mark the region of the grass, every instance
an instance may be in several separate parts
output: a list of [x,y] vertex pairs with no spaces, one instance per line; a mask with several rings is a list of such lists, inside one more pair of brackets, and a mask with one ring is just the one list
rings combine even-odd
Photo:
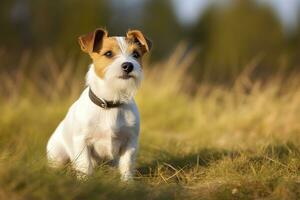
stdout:
[[1,74],[0,107],[0,199],[148,199],[300,199],[300,82],[296,75],[285,79],[275,76],[264,81],[258,80],[254,81],[249,78],[255,63],[250,64],[232,86],[213,85],[207,82],[196,85],[187,73],[192,62],[193,54],[180,61],[184,48],[181,47],[165,62],[155,64],[153,68],[145,67],[145,79],[136,99],[140,109],[142,124],[141,128],[140,149],[137,160],[137,169],[135,181],[130,183],[120,183],[118,171],[103,164],[89,180],[82,182],[77,181],[69,167],[59,170],[54,170],[47,167],[45,157],[45,147],[47,140],[59,122],[64,116],[69,106],[78,96],[83,87],[84,71],[83,62],[74,59],[66,60],[63,65],[57,64],[51,52],[45,52],[37,62],[45,66],[28,72],[27,68],[30,55],[24,53],[17,70],[12,73],[6,72]]

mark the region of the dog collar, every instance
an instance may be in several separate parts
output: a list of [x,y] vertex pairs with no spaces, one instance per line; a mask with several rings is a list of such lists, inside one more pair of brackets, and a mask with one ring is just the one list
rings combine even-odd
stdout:
[[104,109],[114,108],[118,107],[124,103],[111,101],[107,101],[104,99],[96,96],[96,95],[89,86],[89,97],[92,102],[98,106]]

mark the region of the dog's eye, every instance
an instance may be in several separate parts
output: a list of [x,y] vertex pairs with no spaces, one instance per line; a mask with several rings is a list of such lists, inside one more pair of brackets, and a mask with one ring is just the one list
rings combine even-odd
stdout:
[[137,51],[133,51],[132,56],[135,58],[139,58],[140,56],[140,55]]
[[103,55],[109,58],[111,58],[113,54],[112,55],[112,51],[108,51],[103,54]]

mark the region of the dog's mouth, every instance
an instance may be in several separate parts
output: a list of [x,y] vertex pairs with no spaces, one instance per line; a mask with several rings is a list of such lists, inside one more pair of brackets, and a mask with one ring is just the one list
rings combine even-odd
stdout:
[[133,76],[128,74],[124,74],[118,77],[120,79],[127,80],[135,77]]

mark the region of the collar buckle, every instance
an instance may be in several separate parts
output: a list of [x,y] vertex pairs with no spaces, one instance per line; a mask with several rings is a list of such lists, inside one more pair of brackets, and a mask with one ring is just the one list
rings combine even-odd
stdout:
[[119,102],[107,101],[104,99],[100,97],[97,97],[96,94],[95,95],[91,89],[90,87],[89,89],[89,97],[92,102],[96,105],[104,109],[115,108],[120,106],[124,103]]
[[108,106],[106,101],[102,98],[98,97],[100,101],[101,101],[100,106],[101,107],[105,109],[107,109]]

